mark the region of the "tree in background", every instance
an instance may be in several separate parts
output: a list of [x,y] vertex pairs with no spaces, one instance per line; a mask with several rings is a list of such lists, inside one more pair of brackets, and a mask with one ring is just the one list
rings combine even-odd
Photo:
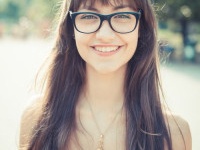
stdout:
[[[59,7],[59,3],[63,1],[53,0],[4,0],[0,0],[0,23],[5,22],[9,24],[14,23],[19,23],[22,19],[22,23],[25,18],[31,22],[35,28],[37,28],[42,24],[44,24],[48,22],[52,23],[52,21],[56,14]],[[200,7],[200,0],[190,0],[192,1],[184,0],[152,0],[155,4],[159,6],[159,8],[164,8],[159,11],[163,13],[161,14],[160,15],[160,20],[166,22],[168,21],[166,20],[173,20],[176,22],[178,22],[181,28],[181,32],[183,39],[183,44],[187,46],[188,40],[188,26],[189,22],[199,22],[200,20],[199,5]]]
[[[13,31],[16,27],[21,29],[20,30],[20,32],[24,32],[21,30],[25,30],[29,32],[37,32],[37,30],[44,30],[41,28],[49,28],[50,25],[59,7],[58,5],[58,1],[56,0],[6,0],[0,0],[0,27],[2,23],[6,27],[7,32],[13,32]],[[18,29],[14,30],[19,32]],[[25,29],[28,28],[30,29]]]
[[7,0],[9,1],[0,1],[0,19],[3,20],[7,21],[8,22],[17,22],[18,19],[22,13],[21,4],[21,3],[11,0]]
[[14,21],[14,22],[19,20],[20,17],[24,17],[25,16],[29,18],[34,21],[36,21],[41,20],[45,18],[52,19],[54,16],[56,11],[56,7],[58,2],[57,0],[20,0],[9,0],[3,1],[5,0],[0,0],[0,19],[3,20],[7,21],[9,20]]
[[188,36],[188,31],[189,23],[192,22],[200,22],[200,15],[199,11],[200,7],[200,0],[190,0],[192,1],[184,0],[175,0],[177,1],[171,0],[154,0],[154,3],[158,5],[161,10],[162,13],[160,17],[162,22],[162,20],[165,20],[165,22],[168,20],[173,20],[176,22],[178,22],[181,28],[181,32],[183,41],[183,45],[185,46],[187,45],[189,41]]

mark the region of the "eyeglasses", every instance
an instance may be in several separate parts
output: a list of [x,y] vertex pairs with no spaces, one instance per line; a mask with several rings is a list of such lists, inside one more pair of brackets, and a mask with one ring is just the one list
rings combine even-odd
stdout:
[[82,33],[89,34],[89,33],[93,33],[99,30],[104,20],[107,20],[112,30],[118,33],[125,34],[125,33],[129,33],[135,30],[135,28],[136,28],[141,15],[141,10],[137,11],[139,12],[119,12],[107,15],[104,15],[92,12],[75,12],[69,11],[72,21],[76,30]]

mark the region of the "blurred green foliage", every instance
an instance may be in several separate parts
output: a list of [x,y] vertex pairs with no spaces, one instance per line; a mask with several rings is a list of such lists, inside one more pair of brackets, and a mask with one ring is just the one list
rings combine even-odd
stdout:
[[160,19],[163,20],[170,19],[179,20],[183,18],[186,18],[191,21],[200,21],[200,15],[199,11],[200,1],[198,0],[193,0],[187,1],[189,0],[179,0],[173,1],[175,0],[154,0],[154,3],[158,6],[160,14]]
[[[20,17],[24,17],[24,16],[34,21],[35,22],[39,21],[42,19],[52,19],[57,11],[59,6],[58,4],[61,3],[57,0],[5,0],[0,0],[0,20],[3,20],[9,22],[16,22],[18,21]],[[153,0],[156,7],[157,5],[158,7],[158,12],[160,21],[165,21],[169,19],[175,20],[179,20],[183,18],[185,18],[191,21],[200,21],[200,14],[199,12],[200,0],[190,0],[192,1],[184,0]]]
[[[200,25],[198,25],[200,21],[200,15],[199,11],[200,1],[198,0],[190,0],[192,1],[184,0],[175,0],[177,1],[171,0],[154,0],[154,4],[156,9],[158,13],[159,24],[161,28],[172,28],[169,30],[180,33],[182,38],[182,42],[181,43],[185,46],[193,44],[191,43],[196,43],[200,40],[197,39],[199,38],[197,34],[200,33]],[[195,36],[192,35],[196,34],[195,35]]]
[[33,35],[40,37],[40,36],[44,37],[48,37],[51,32],[53,25],[54,20],[53,20],[59,9],[59,1],[57,0],[0,0],[0,38],[4,35],[8,35],[19,38],[25,38],[30,36]]
[[[51,34],[55,24],[57,18],[54,17],[59,17],[57,14],[58,11],[62,2],[61,0],[0,0],[0,38],[4,35],[20,38],[26,38],[31,36],[44,37],[49,37]],[[176,55],[182,57],[184,51],[184,47],[188,47],[188,45],[193,48],[194,53],[198,53],[199,57],[198,61],[200,62],[200,24],[199,26],[200,18],[199,8],[200,4],[200,0],[163,0],[151,0],[154,6],[156,11],[159,24],[159,38],[164,41],[171,44],[176,50]]]
[[[6,24],[6,28],[14,23],[16,24],[20,24],[21,20],[23,22],[28,21],[28,23],[36,28],[41,27],[44,22],[47,24],[51,24],[56,14],[59,9],[60,3],[63,1],[53,0],[0,0],[0,23],[2,23]],[[172,27],[174,31],[177,31],[181,33],[183,37],[184,41],[187,41],[188,24],[190,22],[195,22],[195,23],[200,21],[200,14],[199,12],[200,0],[190,0],[192,1],[184,0],[151,0],[154,4],[155,8],[157,11],[159,22],[160,27],[165,28],[167,28]],[[199,27],[194,26],[196,27],[193,28],[197,31]]]
[[198,0],[175,0],[177,1],[171,0],[154,0],[154,5],[157,12],[157,16],[159,20],[159,28],[160,26],[159,35],[160,38],[165,40],[173,46],[176,51],[173,53],[176,58],[180,58],[189,59],[192,61],[200,62],[200,51],[199,47],[200,43],[200,24],[199,26],[200,20],[200,15],[199,11],[200,1]]
[[56,0],[15,0],[0,0],[0,20],[2,21],[14,23],[19,21],[20,17],[26,17],[34,22],[38,22],[43,19],[52,19],[54,16],[56,12],[56,8],[58,1]]
[[1,20],[5,19],[4,20],[9,22],[13,22],[17,21],[20,16],[22,12],[22,10],[20,10],[21,4],[22,3],[18,3],[15,1],[9,0],[7,1],[0,1],[0,18]]

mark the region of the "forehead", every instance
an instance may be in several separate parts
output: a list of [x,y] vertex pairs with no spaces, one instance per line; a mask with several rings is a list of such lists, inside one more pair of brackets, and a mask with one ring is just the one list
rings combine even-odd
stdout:
[[131,8],[136,9],[137,9],[137,7],[134,1],[135,0],[73,0],[73,11],[77,11],[80,7],[92,7],[96,5],[97,4],[99,4],[107,6],[109,5],[114,6],[129,5]]

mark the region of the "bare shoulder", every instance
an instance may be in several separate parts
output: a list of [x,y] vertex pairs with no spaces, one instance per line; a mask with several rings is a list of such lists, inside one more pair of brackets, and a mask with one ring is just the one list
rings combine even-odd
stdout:
[[177,115],[169,113],[166,113],[166,119],[168,123],[169,127],[169,131],[171,135],[172,141],[172,146],[174,150],[192,150],[192,139],[189,125],[187,121],[181,117]]
[[25,147],[28,143],[29,139],[33,129],[37,123],[38,120],[40,115],[41,115],[42,109],[42,97],[40,96],[36,96],[32,98],[30,103],[25,109],[22,114],[21,118],[20,129],[19,146],[20,148]]

